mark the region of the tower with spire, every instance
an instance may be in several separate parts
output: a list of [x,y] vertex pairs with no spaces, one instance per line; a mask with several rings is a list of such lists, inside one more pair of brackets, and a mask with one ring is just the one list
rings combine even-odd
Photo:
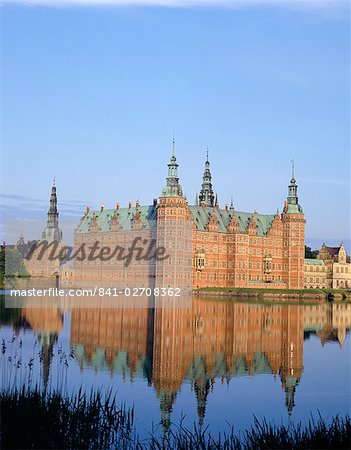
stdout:
[[295,171],[294,160],[291,161],[292,167],[292,176],[288,188],[287,207],[287,211],[291,213],[302,213],[302,209],[298,202],[297,189],[298,187],[296,183],[295,175]]
[[163,190],[161,197],[183,197],[182,187],[179,182],[178,169],[179,165],[177,162],[175,154],[175,139],[173,138],[171,158],[168,164],[168,175],[166,179],[166,185]]
[[54,178],[53,184],[51,190],[50,202],[49,209],[47,213],[47,224],[42,233],[42,240],[45,240],[49,242],[62,241],[62,232],[59,226],[59,214],[57,206],[57,196],[55,180]]
[[201,190],[199,194],[199,203],[204,202],[206,206],[215,206],[215,195],[212,188],[212,177],[210,169],[210,163],[208,157],[209,153],[207,148],[206,156],[205,169],[203,175],[203,179],[202,186]]
[[282,215],[283,229],[283,247],[284,265],[285,269],[284,278],[288,288],[293,289],[303,289],[304,285],[304,274],[305,232],[305,224],[306,220],[301,207],[298,202],[297,187],[295,176],[295,167],[293,159],[292,162],[292,173],[290,183],[288,187],[288,196],[285,202]]
[[167,254],[167,258],[163,260],[157,261],[156,270],[157,287],[176,287],[190,289],[192,281],[192,224],[186,198],[183,193],[181,185],[179,181],[178,168],[179,166],[175,154],[175,141],[173,137],[172,150],[170,160],[168,164],[168,174],[166,180],[166,185],[162,191],[157,208],[157,247],[166,249]]

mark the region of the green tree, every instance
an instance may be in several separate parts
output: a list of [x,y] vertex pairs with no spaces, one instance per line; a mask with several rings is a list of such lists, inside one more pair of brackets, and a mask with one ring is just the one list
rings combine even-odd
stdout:
[[305,258],[310,259],[316,259],[319,252],[318,250],[312,250],[311,247],[305,245]]
[[29,276],[25,268],[23,263],[23,259],[21,253],[17,249],[5,247],[0,249],[0,283],[3,287],[5,283],[5,279],[9,281],[16,277],[24,277]]

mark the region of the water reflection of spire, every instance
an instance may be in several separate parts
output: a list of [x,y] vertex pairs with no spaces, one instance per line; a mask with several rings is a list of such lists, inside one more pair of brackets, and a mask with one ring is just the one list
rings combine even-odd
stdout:
[[42,365],[42,376],[44,391],[47,391],[50,376],[50,372],[51,364],[53,356],[53,349],[54,345],[57,341],[58,335],[55,333],[45,332],[38,333],[38,340],[41,346],[40,360]]
[[207,398],[210,391],[211,383],[210,385],[210,381],[207,377],[207,379],[203,379],[194,382],[194,389],[197,401],[197,410],[199,422],[199,427],[201,428],[203,424],[206,412],[206,410]]
[[171,424],[171,414],[173,409],[173,405],[175,402],[176,397],[176,393],[172,392],[162,391],[159,393],[160,405],[161,419],[161,423],[163,431],[164,436],[166,436],[170,428]]

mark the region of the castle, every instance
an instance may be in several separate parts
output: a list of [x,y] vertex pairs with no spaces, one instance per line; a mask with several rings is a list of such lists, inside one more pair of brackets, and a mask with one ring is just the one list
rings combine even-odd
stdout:
[[131,202],[127,208],[120,208],[118,203],[114,209],[105,209],[102,205],[100,211],[91,211],[88,207],[75,232],[75,251],[86,243],[91,244],[98,241],[100,245],[113,247],[119,244],[127,248],[136,236],[148,240],[154,239],[167,250],[168,259],[162,263],[135,263],[126,270],[119,261],[109,261],[104,264],[101,260],[87,261],[74,261],[72,273],[79,285],[97,285],[108,285],[108,281],[118,273],[122,284],[128,285],[134,281],[136,285],[145,286],[155,281],[163,286],[214,287],[241,287],[303,289],[304,282],[305,217],[298,201],[297,186],[293,171],[282,213],[264,214],[236,211],[232,201],[230,206],[220,207],[213,189],[210,163],[207,155],[201,188],[194,205],[189,205],[179,180],[177,161],[173,143],[172,152],[168,167],[168,174],[166,184],[158,200],[154,200],[153,204],[142,206],[137,201],[134,207]]

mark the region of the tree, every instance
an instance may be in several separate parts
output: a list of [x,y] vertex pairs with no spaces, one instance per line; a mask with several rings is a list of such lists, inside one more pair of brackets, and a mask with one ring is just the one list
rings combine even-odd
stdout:
[[5,280],[10,280],[16,277],[24,277],[29,276],[25,268],[23,263],[23,259],[21,253],[17,249],[5,247],[1,247],[0,254],[0,282],[1,286],[4,286]]
[[316,259],[319,252],[318,250],[312,250],[311,247],[305,245],[305,258],[310,259]]

